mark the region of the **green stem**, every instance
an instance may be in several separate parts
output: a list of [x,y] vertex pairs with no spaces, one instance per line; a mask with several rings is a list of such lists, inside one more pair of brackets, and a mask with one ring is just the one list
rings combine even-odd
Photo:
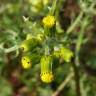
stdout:
[[84,33],[84,31],[82,30],[79,35],[76,46],[75,55],[76,56],[75,61],[77,66],[79,66],[79,55],[78,57],[80,49],[83,37]]
[[68,36],[76,27],[80,22],[81,19],[83,15],[83,14],[82,10],[81,12],[76,19],[68,29],[66,33],[67,33]]
[[89,16],[86,16],[83,21],[81,27],[81,31],[79,33],[76,45],[75,52],[75,64],[73,64],[74,74],[75,74],[75,78],[76,84],[75,82],[76,86],[76,90],[77,96],[81,96],[80,87],[80,79],[78,67],[80,65],[79,62],[79,52],[81,47],[81,43],[82,44],[85,31],[85,29],[90,22],[88,20]]
[[12,48],[4,49],[5,54],[6,53],[9,53],[15,51],[19,48],[16,44],[15,46],[11,47]]
[[53,0],[52,9],[51,9],[49,14],[52,15],[54,15],[56,9],[56,5],[58,0]]
[[76,45],[75,53],[76,59],[75,57],[75,62],[77,65],[78,67],[79,63],[79,53],[81,46],[82,42],[83,44],[83,39],[85,31],[85,29],[90,22],[89,20],[89,16],[85,17],[85,19],[83,21],[83,23],[81,27],[82,27],[80,32],[79,33]]
[[64,1],[60,0],[59,1],[57,6],[56,4],[56,10],[55,14],[56,20],[58,18],[60,10],[62,7],[61,7]]

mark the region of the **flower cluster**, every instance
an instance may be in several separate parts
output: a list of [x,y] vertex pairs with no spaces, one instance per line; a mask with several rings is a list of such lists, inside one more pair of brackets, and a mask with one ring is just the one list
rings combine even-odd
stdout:
[[[52,46],[54,50],[54,46],[56,46],[53,44],[57,43],[58,44],[56,41],[52,41],[55,40],[51,38],[56,35],[53,35],[57,33],[52,31],[56,31],[56,25],[55,27],[56,21],[56,20],[54,16],[53,15],[49,15],[45,17],[44,17],[42,21],[43,23],[43,32],[45,33],[38,32],[40,33],[35,34],[35,36],[32,34],[27,34],[26,39],[21,43],[20,47],[22,50],[23,55],[21,61],[22,65],[24,69],[29,69],[34,64],[40,64],[41,72],[40,77],[42,81],[46,83],[50,83],[54,80],[54,76],[53,72],[52,67],[54,63],[54,59],[58,58],[62,58],[65,62],[71,62],[71,58],[73,57],[73,52],[69,49],[63,46],[58,49],[57,51],[53,50],[52,51]],[[51,36],[47,35],[46,32],[51,34]],[[54,42],[56,43],[52,43],[53,42]],[[56,38],[55,36],[54,38]],[[47,45],[47,49],[46,47]]]

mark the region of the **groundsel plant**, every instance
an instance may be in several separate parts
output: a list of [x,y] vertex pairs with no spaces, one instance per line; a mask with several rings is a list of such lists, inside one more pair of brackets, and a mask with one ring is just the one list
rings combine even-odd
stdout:
[[[60,1],[58,0],[53,0],[53,4],[52,5],[48,10],[49,10],[43,17],[40,22],[39,22],[41,26],[39,26],[40,29],[38,33],[37,30],[37,29],[33,24],[33,27],[34,33],[30,33],[32,32],[26,34],[26,36],[25,40],[21,42],[20,47],[20,48],[22,52],[21,64],[24,69],[28,69],[32,67],[32,66],[36,64],[40,64],[41,73],[40,74],[41,81],[47,83],[51,83],[54,79],[53,64],[55,67],[54,61],[53,63],[54,59],[59,58],[57,59],[62,59],[64,62],[69,63],[71,62],[71,58],[74,56],[73,53],[70,48],[70,45],[65,43],[65,41],[61,41],[64,39],[64,33],[59,34],[57,29],[58,17],[57,11],[58,9],[59,3],[61,3],[61,0]],[[36,26],[36,23],[37,25],[38,27],[38,21],[37,23],[35,22],[35,26]],[[55,50],[55,46],[57,49],[59,50]],[[28,22],[30,22],[29,20]]]

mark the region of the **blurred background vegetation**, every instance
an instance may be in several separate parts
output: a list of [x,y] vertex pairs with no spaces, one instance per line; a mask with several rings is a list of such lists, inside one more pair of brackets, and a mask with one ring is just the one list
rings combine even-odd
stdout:
[[0,96],[96,96],[96,1],[94,0],[56,0],[60,3],[57,7],[57,27],[58,36],[63,34],[63,36],[67,37],[67,32],[68,34],[68,38],[69,38],[67,42],[68,43],[75,54],[75,55],[70,64],[65,62],[54,69],[55,77],[54,81],[50,84],[46,84],[41,81],[40,78],[40,67],[38,64],[31,68],[27,70],[22,69],[20,58],[21,60],[21,55],[18,49],[21,42],[25,39],[27,33],[38,32],[43,29],[42,28],[41,20],[47,14],[50,9],[52,4],[55,0],[0,0]]

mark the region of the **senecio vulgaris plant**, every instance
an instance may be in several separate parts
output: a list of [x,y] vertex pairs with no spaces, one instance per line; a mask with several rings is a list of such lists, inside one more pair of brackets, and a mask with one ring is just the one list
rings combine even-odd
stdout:
[[42,21],[42,27],[43,31],[41,32],[39,32],[33,36],[34,34],[29,33],[26,35],[26,39],[20,44],[20,48],[21,48],[23,54],[21,60],[22,67],[25,69],[28,69],[32,67],[32,66],[36,64],[40,64],[40,67],[41,71],[40,76],[41,80],[46,83],[51,83],[54,79],[53,64],[55,65],[53,61],[55,60],[53,59],[58,59],[58,60],[62,59],[63,61],[68,63],[71,62],[71,58],[73,57],[73,53],[68,47],[66,43],[65,45],[64,36],[62,35],[57,35],[59,34],[57,29],[58,29],[57,27],[58,23],[57,14],[55,14],[56,12],[56,8],[57,0],[55,0],[53,4],[51,9],[49,11],[47,15],[42,18],[41,23]]

